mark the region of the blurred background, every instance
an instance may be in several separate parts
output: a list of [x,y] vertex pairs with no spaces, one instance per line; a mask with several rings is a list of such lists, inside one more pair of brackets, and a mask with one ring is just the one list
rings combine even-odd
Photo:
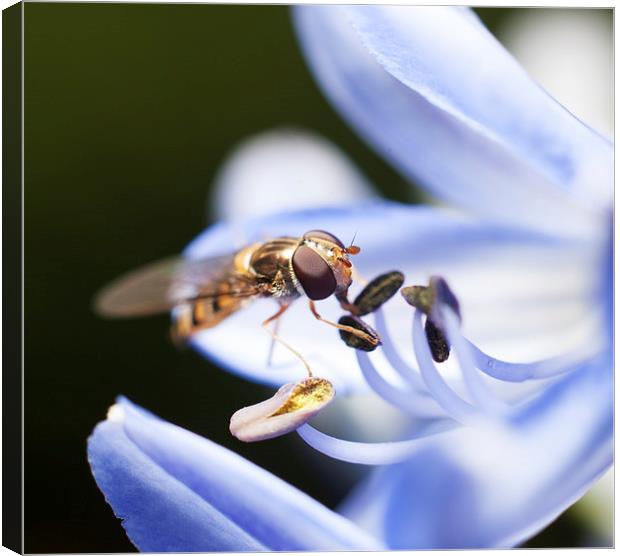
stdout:
[[[386,198],[410,202],[422,199],[349,129],[323,98],[301,58],[286,6],[262,6],[26,3],[25,8],[25,401],[25,552],[113,552],[134,550],[91,476],[85,457],[86,438],[120,392],[164,418],[228,447],[282,477],[333,508],[357,479],[359,471],[316,455],[294,435],[247,446],[228,434],[228,417],[243,404],[266,397],[268,390],[223,372],[192,351],[177,351],[169,341],[167,316],[123,321],[100,320],[91,311],[92,296],[103,284],[139,264],[181,251],[214,217],[208,201],[211,184],[225,158],[240,141],[256,133],[282,126],[305,128],[319,133],[343,149]],[[612,10],[479,9],[478,14],[542,84],[584,120],[607,135],[612,135]],[[610,472],[591,493],[525,546],[554,547],[610,545],[612,532],[612,476]],[[333,481],[314,479],[329,466]]]

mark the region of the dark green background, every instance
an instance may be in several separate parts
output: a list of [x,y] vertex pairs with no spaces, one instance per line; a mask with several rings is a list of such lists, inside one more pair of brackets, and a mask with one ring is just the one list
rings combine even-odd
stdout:
[[[101,285],[138,264],[180,251],[206,225],[206,197],[216,169],[231,147],[250,134],[280,125],[304,127],[318,131],[342,147],[387,197],[408,200],[403,181],[350,131],[321,95],[304,64],[291,27],[288,8],[270,6],[61,4],[28,3],[25,7],[25,442],[25,548],[27,552],[101,552],[134,550],[90,475],[85,455],[85,440],[119,392],[173,422],[210,438],[260,464],[331,506],[340,500],[355,479],[350,467],[339,464],[331,482],[326,476],[327,462],[315,455],[294,435],[247,447],[228,435],[228,417],[241,406],[266,394],[262,388],[222,372],[191,351],[177,351],[167,340],[168,317],[113,322],[97,319],[90,309],[92,296]],[[569,514],[530,544],[563,546],[590,541]],[[485,21],[496,25],[510,10],[483,10]]]

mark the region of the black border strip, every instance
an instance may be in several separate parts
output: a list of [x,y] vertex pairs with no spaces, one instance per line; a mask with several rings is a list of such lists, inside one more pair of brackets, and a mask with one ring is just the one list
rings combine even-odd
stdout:
[[22,119],[22,94],[23,2],[2,10],[2,58],[3,100],[2,105],[3,127],[3,165],[2,170],[3,230],[3,348],[2,363],[3,389],[2,394],[3,430],[2,445],[3,449],[2,476],[3,487],[2,544],[9,549],[18,553],[22,553],[22,468],[22,323],[22,268],[22,186],[23,182]]

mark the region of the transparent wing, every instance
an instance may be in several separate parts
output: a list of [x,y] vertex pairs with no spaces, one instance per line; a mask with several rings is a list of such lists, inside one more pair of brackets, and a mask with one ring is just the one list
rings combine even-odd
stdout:
[[142,316],[164,312],[184,301],[226,295],[233,297],[250,297],[258,294],[261,289],[234,272],[233,262],[234,254],[190,261],[179,256],[156,261],[125,274],[102,289],[95,297],[94,305],[97,313],[107,317],[125,317]]

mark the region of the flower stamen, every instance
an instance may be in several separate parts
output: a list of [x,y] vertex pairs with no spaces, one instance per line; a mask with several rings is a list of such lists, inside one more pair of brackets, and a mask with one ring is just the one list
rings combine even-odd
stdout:
[[414,349],[422,377],[430,393],[440,406],[453,418],[461,423],[466,424],[479,420],[480,415],[477,409],[458,395],[447,383],[435,367],[422,325],[422,316],[420,311],[416,309],[413,318],[413,341]]
[[403,360],[391,339],[383,311],[380,307],[374,314],[376,328],[383,342],[383,353],[389,363],[398,373],[401,377],[415,389],[419,391],[426,392],[426,388],[418,370],[410,366]]
[[356,351],[356,355],[360,369],[366,381],[376,394],[392,405],[404,411],[413,417],[422,418],[428,418],[445,417],[445,413],[433,399],[427,395],[421,395],[421,392],[413,392],[409,390],[403,390],[392,385],[383,378],[372,363],[368,354],[361,351]]
[[593,359],[595,352],[588,350],[580,350],[559,356],[526,363],[507,362],[493,357],[487,354],[470,341],[464,338],[472,354],[476,367],[482,372],[496,379],[507,382],[523,382],[529,380],[541,380],[555,377],[570,373],[579,368],[585,363]]
[[442,305],[440,309],[441,310],[448,340],[454,348],[464,380],[466,386],[472,398],[486,413],[498,415],[506,414],[509,409],[509,406],[497,398],[484,381],[476,366],[470,349],[459,329],[459,318],[450,307],[446,305]]
[[283,435],[296,429],[305,423],[320,411],[333,399],[335,392],[331,383],[325,379],[316,377],[310,377],[295,383],[286,384],[279,389],[273,397],[254,405],[242,408],[233,414],[230,421],[230,432],[241,441],[252,442],[268,439]]
[[412,286],[401,289],[401,293],[408,303],[426,315],[425,332],[430,350],[434,360],[439,363],[446,361],[450,353],[450,345],[446,339],[444,318],[441,309],[443,305],[452,309],[460,321],[460,309],[458,301],[445,280],[438,276],[431,276],[428,286]]
[[408,459],[418,452],[440,441],[445,441],[446,436],[453,434],[457,427],[449,423],[442,423],[438,428],[427,430],[421,434],[405,440],[373,443],[350,441],[333,437],[317,430],[309,425],[304,425],[296,431],[305,442],[318,451],[332,458],[347,462],[368,465],[385,465],[398,463]]

